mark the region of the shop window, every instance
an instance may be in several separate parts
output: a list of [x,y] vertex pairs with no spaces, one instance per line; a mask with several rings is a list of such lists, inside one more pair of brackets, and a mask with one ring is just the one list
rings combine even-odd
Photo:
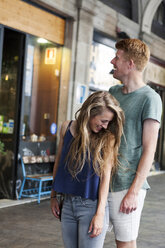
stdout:
[[109,90],[110,87],[118,83],[119,83],[119,81],[113,78],[113,66],[110,62],[115,56],[116,51],[115,48],[107,46],[103,44],[93,41],[91,48],[90,64],[89,77],[89,88],[90,92],[92,92],[98,90]]
[[15,171],[14,171],[17,158],[16,156],[18,148],[19,124],[19,116],[21,102],[20,91],[21,90],[22,68],[24,55],[23,51],[25,39],[25,35],[19,32],[7,28],[1,27],[0,32],[1,44],[0,59],[2,55],[2,59],[0,62],[0,70],[1,74],[0,87],[0,198],[11,198],[15,192],[14,188],[15,176]]
[[164,39],[165,39],[165,1],[163,1],[159,6],[155,14],[152,24],[152,29],[151,27],[152,32]]
[[41,38],[38,38],[33,36],[29,36],[27,47],[27,51],[25,71],[24,93],[23,100],[22,127],[22,131],[21,135],[23,140],[40,141],[53,140],[56,135],[57,125],[58,98],[59,88],[59,80],[60,76],[61,60],[62,48],[56,44]]
[[4,28],[3,36],[2,57],[2,61],[0,71],[1,71],[0,90],[0,141],[5,150],[15,152],[16,146],[17,130],[19,125],[18,120],[18,110],[20,103],[20,88],[22,72],[22,63],[23,53],[24,39],[24,35],[20,33],[10,29]]
[[161,25],[165,25],[165,4],[163,1],[159,6],[155,14],[154,19],[154,20],[160,24]]
[[118,12],[130,19],[131,19],[136,22],[138,22],[138,0],[123,0],[125,1],[117,0],[99,0],[102,2]]

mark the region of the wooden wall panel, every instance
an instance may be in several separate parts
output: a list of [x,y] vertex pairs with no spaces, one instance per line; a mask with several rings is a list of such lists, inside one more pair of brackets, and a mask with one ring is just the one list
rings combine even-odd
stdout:
[[44,38],[62,45],[64,44],[64,38],[65,22],[66,21],[61,18],[47,12],[31,5],[24,2],[20,0],[0,0],[0,23],[18,30],[20,30],[27,33]]

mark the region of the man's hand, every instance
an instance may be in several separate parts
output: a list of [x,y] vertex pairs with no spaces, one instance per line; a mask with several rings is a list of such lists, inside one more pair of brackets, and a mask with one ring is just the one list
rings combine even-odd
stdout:
[[136,210],[138,205],[138,195],[134,193],[128,191],[124,198],[123,199],[120,206],[120,210],[119,210],[120,212],[128,214],[131,213],[131,212]]

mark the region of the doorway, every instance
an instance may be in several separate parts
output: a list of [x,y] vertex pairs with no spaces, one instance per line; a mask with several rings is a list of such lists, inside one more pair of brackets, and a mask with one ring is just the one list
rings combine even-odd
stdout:
[[16,173],[16,168],[18,148],[19,126],[20,120],[21,98],[22,77],[23,73],[24,48],[25,42],[25,34],[18,32],[14,30],[3,27],[2,26],[0,30],[1,42],[1,46],[0,73],[1,71],[0,80],[0,198],[14,198],[15,193]]
[[157,148],[155,154],[155,166],[157,170],[165,170],[165,87],[150,82],[149,84],[160,96],[162,100],[162,107],[163,105],[162,114],[161,125],[160,127],[158,139]]

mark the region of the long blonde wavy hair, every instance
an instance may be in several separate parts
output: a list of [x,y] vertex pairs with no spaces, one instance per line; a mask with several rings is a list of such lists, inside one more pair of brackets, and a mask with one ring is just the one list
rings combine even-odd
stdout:
[[[104,169],[104,165],[107,157],[112,153],[112,157],[113,165],[111,174],[115,171],[118,165],[118,160],[117,158],[118,154],[118,150],[120,143],[120,139],[123,132],[124,114],[122,110],[119,105],[118,101],[108,92],[104,91],[97,91],[88,97],[86,101],[83,104],[81,108],[77,111],[75,115],[76,123],[75,137],[72,142],[70,148],[67,158],[68,164],[67,162],[68,169],[71,175],[75,178],[80,171],[81,173],[86,160],[90,161],[92,159],[93,163],[93,167],[96,174],[101,177],[103,173]],[[101,114],[104,110],[108,110],[107,109],[114,113],[114,117],[109,123],[107,129],[103,128],[97,133],[92,132],[89,127],[89,120],[94,117]],[[114,139],[113,148],[111,140]]]

